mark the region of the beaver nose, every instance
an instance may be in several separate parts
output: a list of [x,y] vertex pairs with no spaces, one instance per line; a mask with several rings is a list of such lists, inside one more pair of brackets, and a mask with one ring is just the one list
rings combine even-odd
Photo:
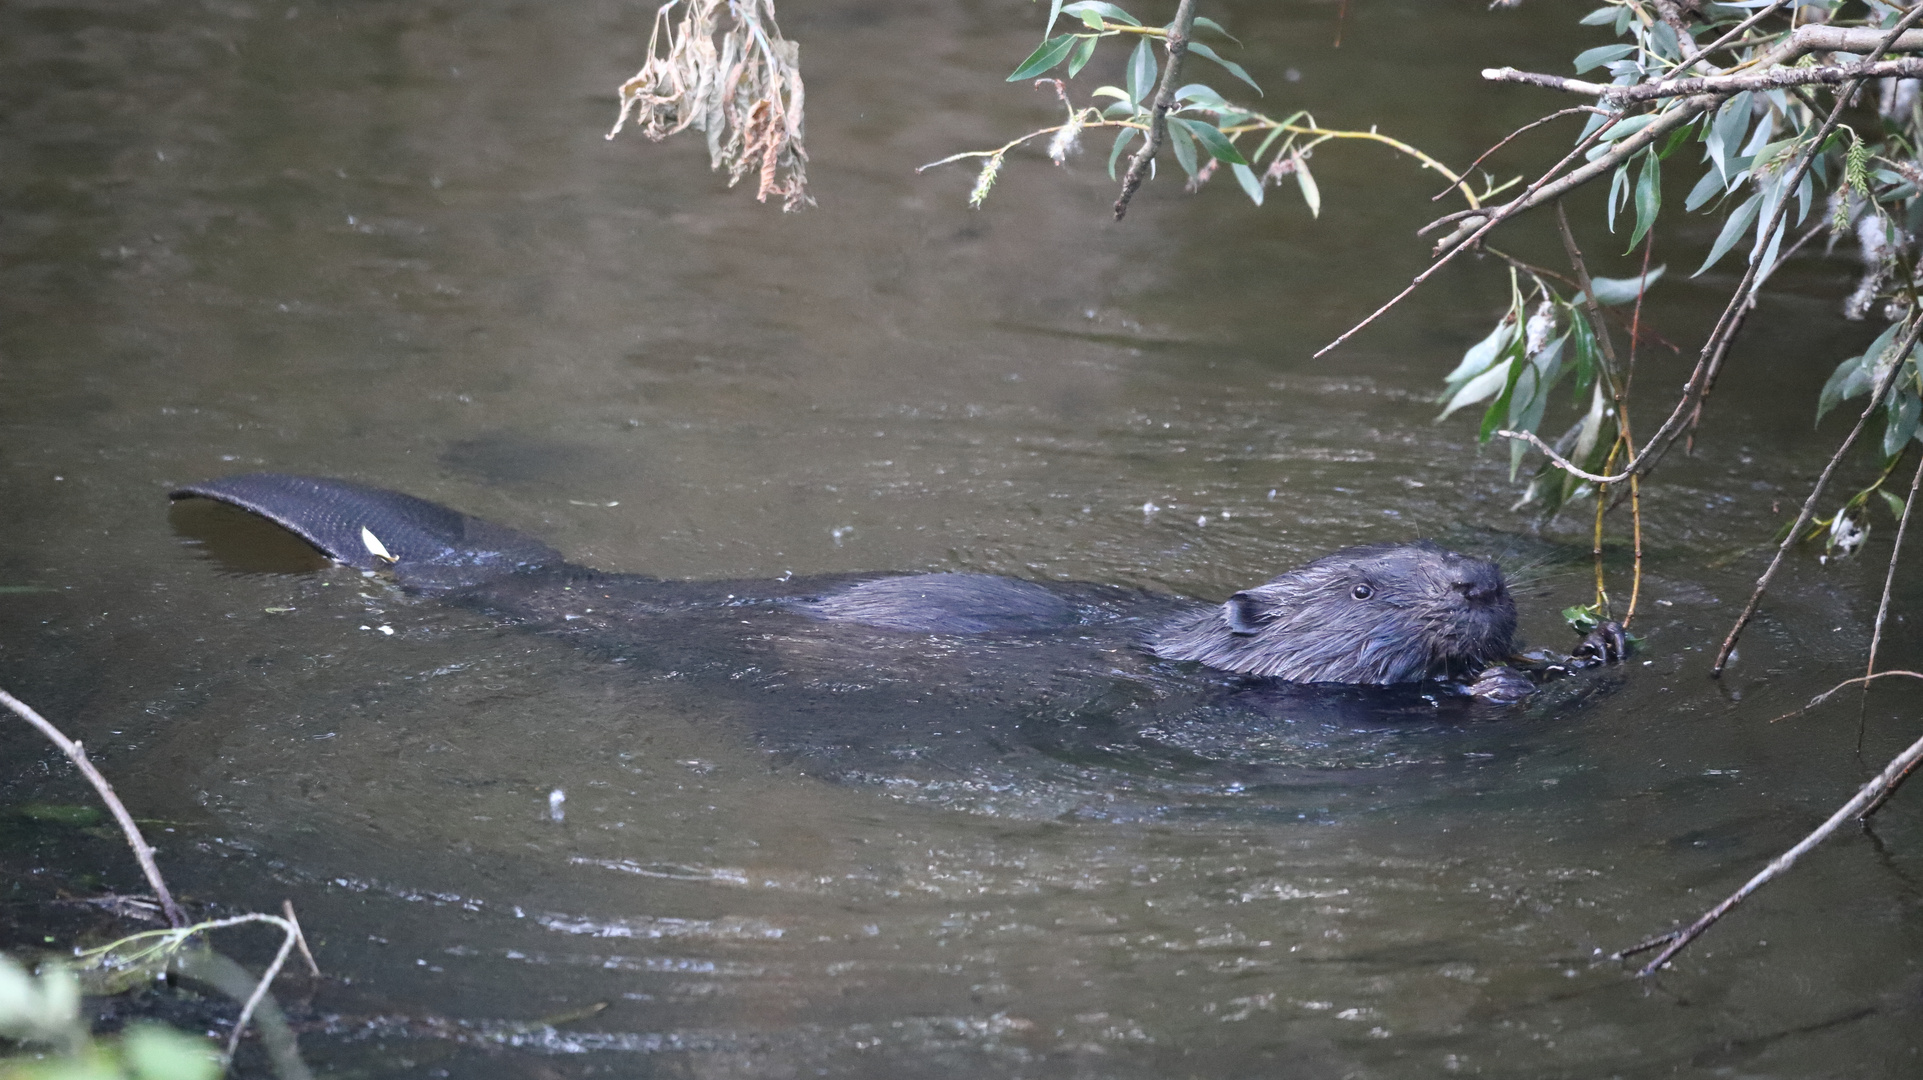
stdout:
[[1499,602],[1505,593],[1505,585],[1499,572],[1487,564],[1470,564],[1457,567],[1452,587],[1473,604],[1490,604]]

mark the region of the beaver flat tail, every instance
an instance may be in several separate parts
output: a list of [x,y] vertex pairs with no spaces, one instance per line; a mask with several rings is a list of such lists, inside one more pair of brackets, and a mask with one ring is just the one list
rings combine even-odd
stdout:
[[365,570],[392,570],[403,584],[424,589],[449,589],[474,585],[523,570],[562,564],[559,552],[519,532],[407,494],[336,479],[273,473],[254,473],[226,477],[185,486],[169,494],[174,499],[201,497],[227,503],[276,522],[337,561]]

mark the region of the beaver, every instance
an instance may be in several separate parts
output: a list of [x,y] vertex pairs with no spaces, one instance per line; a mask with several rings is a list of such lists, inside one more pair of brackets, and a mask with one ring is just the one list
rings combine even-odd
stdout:
[[[1170,661],[1189,661],[1228,675],[1293,683],[1383,685],[1454,680],[1469,694],[1507,702],[1526,694],[1533,684],[1503,662],[1513,653],[1517,612],[1498,565],[1426,542],[1366,545],[1339,550],[1212,606],[1110,586],[1064,583],[1046,585],[987,574],[948,573],[756,582],[666,582],[638,575],[610,574],[570,565],[550,546],[518,532],[412,496],[342,480],[255,472],[188,485],[171,493],[174,499],[201,497],[237,506],[281,525],[336,560],[364,570],[389,572],[404,588],[450,596],[531,625],[632,636],[635,626],[654,621],[671,638],[687,618],[726,614],[737,628],[742,614],[756,611],[904,633],[1023,638],[1071,636],[1094,647],[1125,637],[1140,653]],[[1619,659],[1625,643],[1612,623],[1577,651],[1576,662]]]

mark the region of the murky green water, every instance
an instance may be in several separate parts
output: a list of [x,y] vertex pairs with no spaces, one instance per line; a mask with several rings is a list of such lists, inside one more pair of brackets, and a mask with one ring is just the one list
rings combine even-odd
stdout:
[[[537,534],[587,565],[693,579],[938,568],[1129,584],[1211,597],[1355,541],[1428,536],[1534,567],[1523,624],[1537,643],[1564,644],[1554,610],[1585,598],[1581,527],[1531,536],[1495,455],[1469,456],[1467,424],[1430,425],[1438,379],[1499,311],[1508,286],[1491,265],[1455,269],[1332,361],[1307,357],[1419,269],[1434,177],[1367,147],[1321,152],[1322,220],[1285,197],[1256,212],[1226,183],[1190,197],[1154,184],[1118,228],[1097,146],[1067,169],[1016,161],[983,213],[963,208],[972,174],[912,167],[1043,121],[1049,96],[999,81],[1033,42],[1031,3],[794,2],[783,25],[803,46],[817,210],[785,217],[721,186],[696,142],[603,141],[616,83],[640,64],[648,5],[302,3],[7,4],[0,17],[0,682],[81,737],[160,839],[177,891],[232,908],[296,902],[331,980],[285,994],[321,1070],[364,1076],[1121,1076],[1900,1076],[1923,1069],[1923,817],[1906,791],[1874,827],[1821,850],[1649,984],[1599,956],[1698,913],[1820,820],[1915,731],[1914,692],[1887,689],[1854,706],[1770,722],[1860,666],[1889,530],[1861,563],[1796,562],[1722,683],[1705,669],[1775,530],[1837,435],[1808,428],[1815,390],[1834,363],[1877,332],[1836,316],[1850,265],[1813,255],[1784,269],[1718,393],[1698,457],[1671,462],[1650,494],[1645,654],[1516,712],[1394,733],[1380,757],[1235,784],[1106,760],[999,774],[931,745],[952,776],[830,784],[763,738],[774,712],[322,567],[280,548],[212,558],[164,494],[172,484],[253,468],[347,476],[432,498]],[[1556,70],[1589,41],[1557,4],[1492,15],[1479,3],[1352,3],[1340,51],[1331,3],[1221,4],[1273,106],[1401,135],[1457,163],[1553,103],[1546,93],[1478,84],[1484,65]],[[81,800],[79,784],[24,730],[0,726],[0,803]],[[1646,314],[1675,341],[1694,341],[1730,282],[1665,280]],[[1714,221],[1663,234],[1673,266],[1695,265]],[[1638,374],[1656,406],[1685,366],[1658,350]],[[1517,226],[1506,245],[1548,263],[1559,247],[1538,221]],[[1904,621],[1885,657],[1914,668],[1920,643]],[[1541,164],[1564,143],[1547,135],[1500,166]],[[1574,208],[1599,253],[1612,251],[1588,202]],[[67,859],[120,857],[98,842]]]

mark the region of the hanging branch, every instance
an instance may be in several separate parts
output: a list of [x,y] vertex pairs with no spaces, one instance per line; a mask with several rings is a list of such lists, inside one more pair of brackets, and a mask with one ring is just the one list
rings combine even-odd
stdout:
[[1176,15],[1165,39],[1167,61],[1154,101],[1151,120],[1144,145],[1132,158],[1123,180],[1120,194],[1114,206],[1114,217],[1118,222],[1124,218],[1129,204],[1146,175],[1149,164],[1164,140],[1168,114],[1173,104],[1180,73],[1193,27],[1195,0],[1180,0]]

